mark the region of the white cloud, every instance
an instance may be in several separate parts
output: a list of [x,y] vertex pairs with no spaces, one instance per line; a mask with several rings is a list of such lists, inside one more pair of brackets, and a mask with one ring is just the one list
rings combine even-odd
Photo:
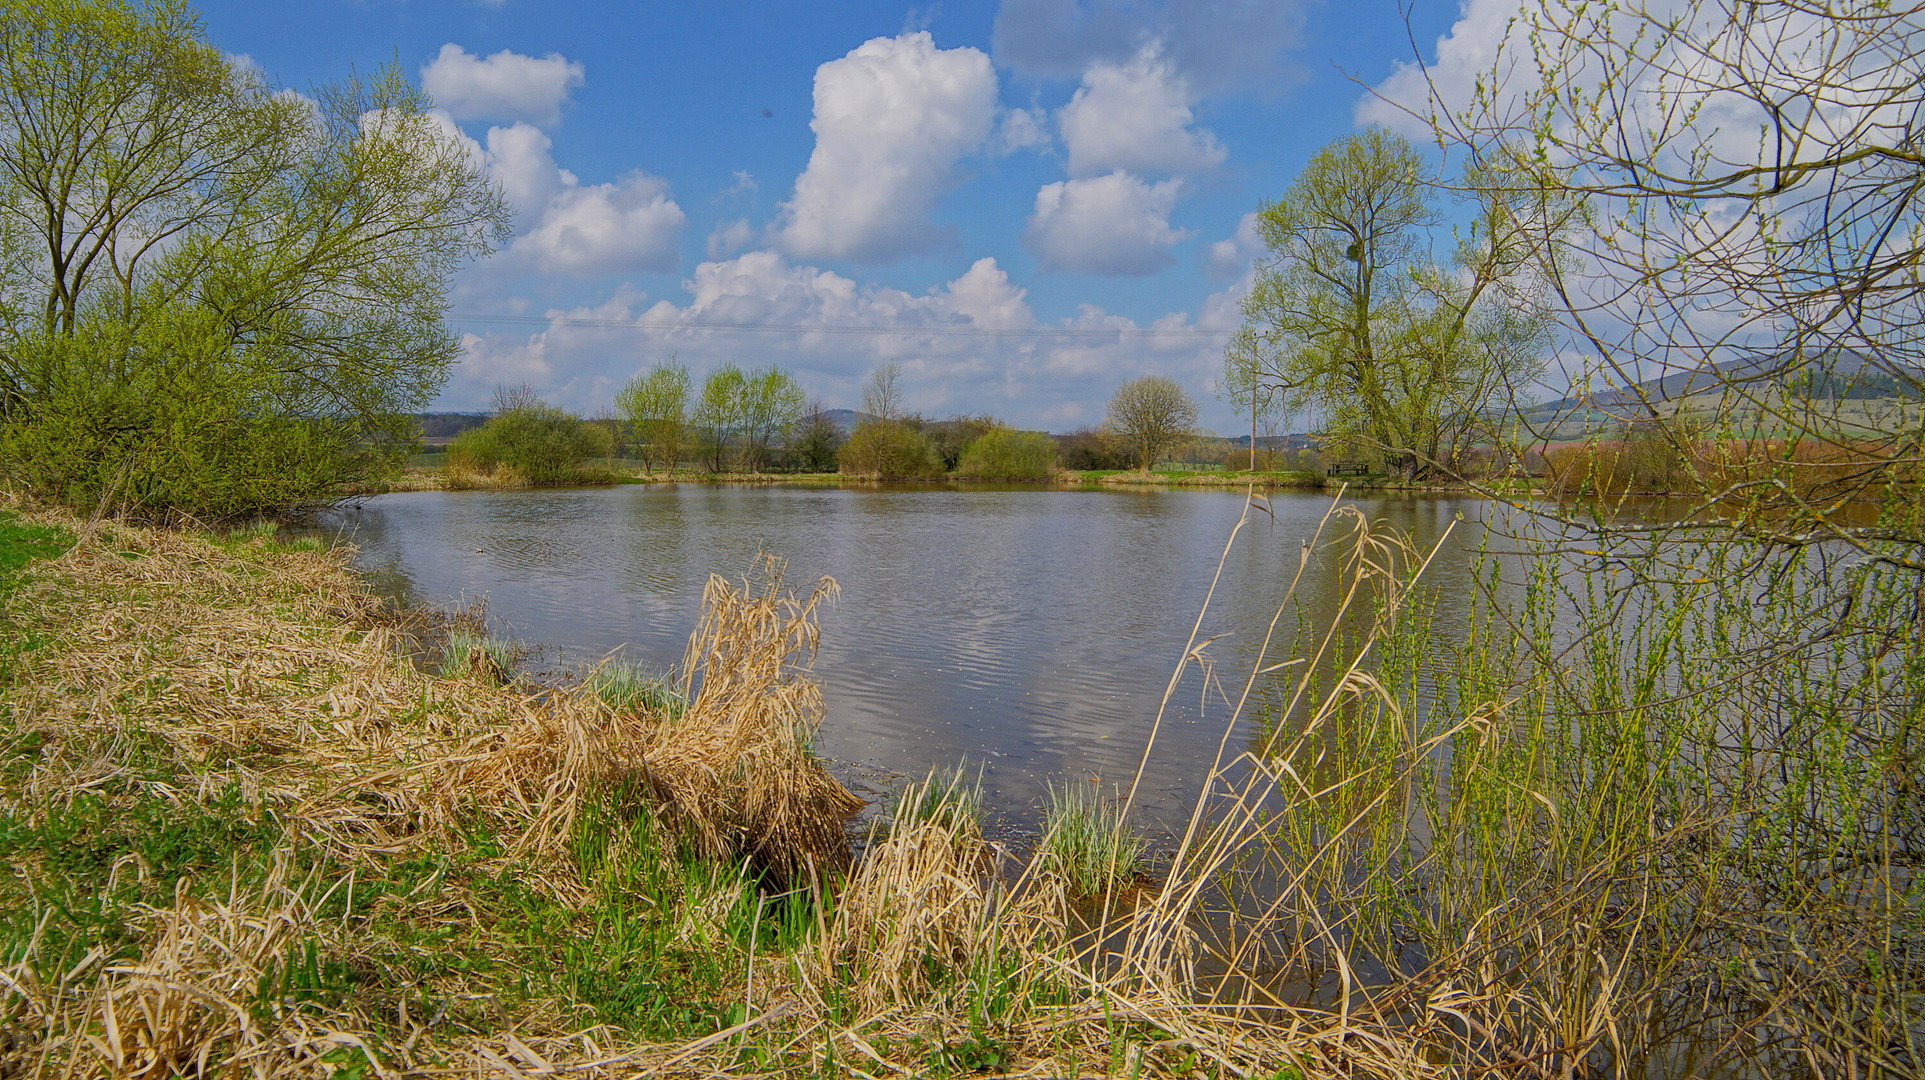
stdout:
[[560,123],[562,105],[584,80],[583,66],[554,53],[538,58],[503,50],[483,59],[470,54],[456,44],[447,43],[421,71],[421,84],[438,105],[458,120],[520,120],[548,128]]
[[1152,274],[1174,262],[1170,248],[1191,234],[1172,228],[1168,219],[1181,189],[1176,179],[1151,184],[1123,171],[1098,177],[1073,179],[1045,185],[1038,193],[1025,235],[1025,241],[1048,268],[1111,276]]
[[1013,109],[1002,112],[997,122],[993,146],[994,153],[1008,155],[1024,150],[1045,148],[1053,142],[1047,128],[1047,114],[1039,109]]
[[[1434,101],[1448,111],[1465,107],[1480,84],[1494,71],[1506,40],[1518,29],[1521,0],[1464,0],[1459,19],[1436,43],[1434,62],[1422,65],[1400,60],[1391,73],[1357,104],[1354,114],[1359,125],[1379,125],[1418,137],[1430,135],[1429,118]],[[1520,79],[1535,85],[1535,72],[1519,67],[1518,60],[1530,61],[1530,54],[1510,50],[1502,80],[1520,91],[1530,87],[1516,85]]]
[[527,259],[537,270],[581,276],[632,271],[668,271],[678,263],[676,244],[688,219],[669,194],[668,185],[663,179],[637,171],[624,176],[618,183],[591,185],[567,184],[551,198],[535,227],[512,244],[509,254]]
[[706,251],[711,260],[727,259],[742,251],[754,240],[755,232],[746,219],[738,219],[718,226],[711,232],[706,241]]
[[1212,133],[1192,129],[1194,96],[1186,80],[1174,71],[1157,43],[1147,43],[1124,65],[1101,61],[1091,64],[1072,100],[1059,111],[1058,120],[1068,151],[1068,171],[1072,177],[1086,177],[1123,169],[1141,175],[1172,175],[1200,171],[1219,165],[1227,155]]
[[937,49],[927,31],[890,38],[874,38],[842,58],[819,66],[815,75],[813,129],[817,142],[807,167],[797,179],[792,199],[783,204],[774,239],[786,253],[804,257],[883,261],[940,248],[946,237],[927,218],[937,199],[950,183],[958,160],[982,147],[991,132],[997,97],[996,77],[987,55],[973,48]]
[[1214,242],[1207,251],[1205,258],[1205,270],[1213,280],[1223,281],[1236,279],[1250,273],[1254,259],[1266,250],[1257,229],[1257,214],[1253,212],[1244,214],[1231,238]]
[[[931,415],[988,411],[1016,424],[1062,430],[1101,419],[1106,399],[1122,381],[1144,374],[1169,374],[1202,397],[1221,366],[1222,336],[1196,333],[1236,318],[1236,295],[1213,296],[1196,319],[1177,311],[1145,326],[1087,304],[1073,317],[1050,325],[1038,322],[1022,290],[992,258],[980,259],[956,279],[922,294],[855,281],[832,271],[794,263],[774,251],[753,251],[729,260],[705,261],[683,284],[687,301],[653,300],[630,286],[619,287],[601,304],[549,312],[547,327],[533,334],[470,335],[441,405],[448,408],[483,407],[497,382],[527,381],[561,406],[591,414],[608,406],[609,389],[673,353],[699,377],[723,363],[748,357],[782,366],[831,406],[856,406],[869,371],[891,360],[903,365],[909,407]],[[856,326],[892,329],[894,333],[846,333]],[[744,333],[743,327],[781,327],[785,332]]]
[[1162,41],[1171,65],[1200,93],[1215,94],[1246,86],[1273,86],[1294,74],[1284,63],[1284,54],[1301,41],[1304,0],[1002,0],[992,30],[996,62],[1022,74],[1054,78],[1075,78],[1095,62],[1124,63],[1148,41]]
[[490,174],[500,186],[511,207],[521,214],[540,213],[561,190],[574,187],[578,181],[572,173],[558,168],[550,152],[551,140],[543,131],[529,124],[519,122],[509,127],[495,127],[488,130],[485,160]]

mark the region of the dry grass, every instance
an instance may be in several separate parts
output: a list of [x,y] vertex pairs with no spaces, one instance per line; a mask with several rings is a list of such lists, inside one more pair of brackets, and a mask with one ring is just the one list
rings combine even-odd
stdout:
[[[1233,709],[1187,828],[1158,882],[1112,882],[1087,898],[1049,857],[1000,873],[961,783],[931,776],[852,866],[842,824],[859,804],[808,750],[823,704],[806,670],[832,581],[795,596],[771,563],[756,581],[711,580],[680,673],[680,709],[586,688],[533,694],[481,674],[438,678],[400,658],[401,634],[334,555],[272,552],[265,537],[228,544],[107,524],[33,577],[5,614],[45,644],[21,653],[0,702],[10,746],[2,810],[14,830],[52,828],[99,796],[119,808],[237,806],[242,822],[281,822],[272,852],[167,880],[141,856],[117,855],[104,880],[155,882],[123,916],[124,945],[60,953],[52,903],[35,909],[32,939],[0,961],[0,1076],[278,1077],[904,1075],[1311,1077],[1582,1076],[1609,1063],[1654,1062],[1667,1029],[1693,1000],[1766,1025],[1824,1076],[1906,1075],[1892,1032],[1915,1007],[1867,1005],[1868,970],[1807,936],[1820,923],[1855,956],[1896,957],[1864,929],[1865,895],[1806,888],[1800,924],[1742,899],[1761,879],[1717,848],[1740,803],[1664,803],[1639,740],[1619,739],[1599,761],[1556,747],[1514,685],[1493,683],[1427,712],[1394,673],[1411,661],[1399,629],[1423,614],[1412,588],[1434,555],[1334,509],[1304,554]],[[595,1004],[677,978],[658,998],[713,1008],[651,1037]],[[1765,949],[1715,982],[1698,955],[1730,937],[1790,935],[1806,950],[1797,962]],[[1325,573],[1341,586],[1334,619],[1286,651],[1295,591]],[[1235,720],[1266,695],[1278,720],[1267,738],[1239,743]],[[1204,658],[1212,591],[1168,691]],[[22,881],[51,880],[59,852],[49,847],[12,870]],[[1100,827],[1124,851],[1131,790]],[[660,950],[621,952],[639,921]],[[572,981],[570,967],[607,972],[612,989]],[[1857,1017],[1867,1036],[1827,1028],[1829,1015]]]

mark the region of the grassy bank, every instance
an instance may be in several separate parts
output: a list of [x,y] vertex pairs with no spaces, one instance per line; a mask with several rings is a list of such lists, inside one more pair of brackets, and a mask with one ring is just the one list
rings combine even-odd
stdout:
[[[1863,583],[1848,621],[1816,638],[1794,625],[1827,583],[1786,572],[1759,597],[1730,566],[1709,565],[1680,592],[1621,593],[1547,554],[1505,605],[1481,605],[1469,631],[1440,643],[1430,629],[1422,552],[1334,508],[1279,593],[1276,623],[1248,673],[1215,672],[1230,714],[1258,720],[1255,739],[1227,738],[1186,831],[1149,874],[1122,804],[1061,792],[1027,864],[998,860],[982,839],[969,778],[959,770],[905,790],[855,860],[841,826],[856,804],[808,749],[823,703],[804,671],[832,582],[796,595],[776,580],[710,581],[680,674],[663,685],[607,669],[572,691],[517,688],[486,643],[380,609],[334,554],[277,544],[270,529],[206,538],[16,512],[0,530],[0,806],[0,1075],[421,1077],[446,1075],[1411,1077],[1918,1076],[1925,1042],[1925,825],[1916,734],[1925,721],[1925,644],[1884,630],[1917,619],[1904,585]],[[1338,614],[1320,625],[1292,622],[1296,593],[1335,587]],[[1201,663],[1212,597],[1181,664]]]
[[5,583],[0,718],[0,1075],[84,1076],[775,1075],[1162,1074],[1287,1076],[1327,1072],[1353,1057],[1337,1035],[1240,1030],[1168,987],[1091,976],[1088,898],[1091,821],[1015,882],[994,876],[963,783],[914,792],[853,867],[840,824],[855,804],[807,749],[821,695],[801,673],[827,587],[799,598],[778,586],[711,582],[682,683],[641,693],[619,678],[537,696],[502,682],[498,664],[410,664],[403,652],[447,648],[445,629],[386,613],[331,553],[278,543],[266,528],[220,538],[102,525],[21,510],[0,527]]

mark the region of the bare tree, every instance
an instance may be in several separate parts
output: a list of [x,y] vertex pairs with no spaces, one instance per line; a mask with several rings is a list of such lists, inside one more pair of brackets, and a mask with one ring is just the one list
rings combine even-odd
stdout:
[[1125,448],[1141,469],[1148,471],[1163,452],[1192,435],[1197,419],[1197,406],[1179,384],[1163,376],[1147,376],[1124,384],[1110,400],[1105,426],[1110,437]]
[[[1496,63],[1467,102],[1437,90],[1428,104],[1413,104],[1448,146],[1471,156],[1479,182],[1500,195],[1549,190],[1583,203],[1591,225],[1575,243],[1542,246],[1540,259],[1575,352],[1587,358],[1571,405],[1664,437],[1700,510],[1689,525],[1662,526],[1673,540],[1738,530],[1782,550],[1840,543],[1874,565],[1925,572],[1925,526],[1916,512],[1925,425],[1925,113],[1925,5],[1859,0],[1821,7],[1798,0],[1721,0],[1684,9],[1527,2]],[[1522,443],[1572,433],[1540,423]],[[1848,503],[1886,511],[1840,514]]]
[[863,411],[879,420],[887,422],[899,422],[905,419],[905,411],[901,381],[901,364],[892,361],[878,368],[873,372],[863,395]]

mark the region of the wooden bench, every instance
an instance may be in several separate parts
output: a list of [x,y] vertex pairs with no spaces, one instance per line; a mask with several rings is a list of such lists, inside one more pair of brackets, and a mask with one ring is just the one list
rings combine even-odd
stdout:
[[1326,476],[1368,476],[1368,466],[1365,462],[1346,461],[1333,463],[1326,468]]

